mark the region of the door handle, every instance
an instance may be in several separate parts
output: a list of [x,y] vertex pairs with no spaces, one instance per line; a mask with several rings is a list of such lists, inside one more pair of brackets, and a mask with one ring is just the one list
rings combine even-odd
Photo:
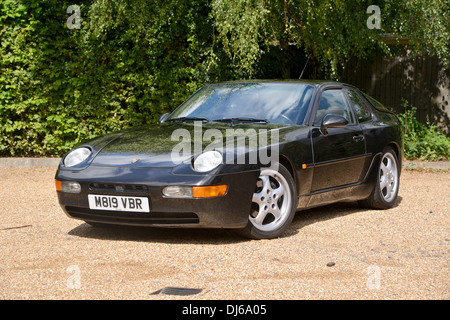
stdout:
[[364,135],[355,135],[357,136],[353,136],[353,140],[356,142],[360,142],[364,140]]

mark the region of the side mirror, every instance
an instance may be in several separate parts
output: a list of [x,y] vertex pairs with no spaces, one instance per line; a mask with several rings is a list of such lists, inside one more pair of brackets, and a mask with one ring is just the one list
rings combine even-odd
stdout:
[[167,119],[170,114],[168,113],[163,113],[165,114],[161,115],[158,121],[158,123],[162,123]]
[[330,128],[337,128],[344,127],[348,125],[348,122],[346,118],[340,115],[328,114],[323,119],[321,125],[321,131],[325,136],[328,135],[327,129]]

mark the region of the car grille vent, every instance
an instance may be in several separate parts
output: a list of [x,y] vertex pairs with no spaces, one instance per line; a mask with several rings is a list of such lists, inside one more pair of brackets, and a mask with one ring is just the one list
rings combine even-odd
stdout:
[[83,220],[104,223],[131,225],[178,225],[199,224],[199,218],[195,213],[185,212],[167,212],[163,213],[159,212],[144,213],[132,212],[126,212],[99,210],[94,212],[88,208],[67,206],[65,208],[67,213],[72,217]]
[[99,183],[91,183],[90,186],[90,190],[98,192],[107,192],[128,193],[147,193],[149,188],[145,185],[137,185],[121,184]]

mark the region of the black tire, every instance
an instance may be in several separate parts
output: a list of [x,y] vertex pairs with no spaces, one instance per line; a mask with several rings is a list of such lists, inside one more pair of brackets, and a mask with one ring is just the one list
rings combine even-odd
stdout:
[[391,147],[386,147],[383,151],[378,167],[376,183],[374,189],[368,198],[359,202],[366,207],[376,209],[388,209],[394,206],[397,200],[400,180],[400,173],[399,162],[396,154]]
[[293,178],[289,172],[283,165],[279,164],[277,170],[266,168],[261,169],[260,177],[259,177],[252,200],[252,208],[247,226],[243,229],[235,230],[242,236],[253,239],[269,239],[281,236],[289,226],[295,216],[297,201],[295,184]]

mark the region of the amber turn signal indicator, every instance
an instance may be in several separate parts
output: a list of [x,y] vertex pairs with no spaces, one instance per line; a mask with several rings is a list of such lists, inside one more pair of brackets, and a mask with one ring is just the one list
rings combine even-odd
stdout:
[[192,194],[193,198],[204,198],[219,197],[224,196],[227,192],[228,186],[226,185],[217,185],[215,186],[204,186],[192,187]]

